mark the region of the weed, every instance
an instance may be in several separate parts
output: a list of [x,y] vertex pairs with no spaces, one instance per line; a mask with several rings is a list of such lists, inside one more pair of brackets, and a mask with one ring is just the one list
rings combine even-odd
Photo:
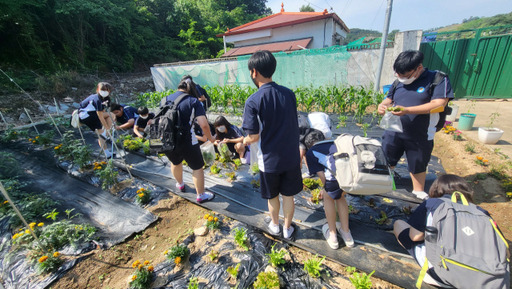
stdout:
[[239,271],[240,263],[238,263],[235,267],[229,266],[226,270],[230,275],[232,279],[236,280],[237,278],[238,273]]
[[465,146],[465,151],[470,153],[472,153],[470,154],[475,153],[475,145],[472,143],[467,143]]
[[346,122],[348,117],[346,116],[348,115],[340,115],[338,118],[338,123],[337,128],[344,127],[346,126]]
[[234,237],[235,241],[238,245],[238,246],[246,251],[250,250],[249,249],[247,245],[248,239],[247,234],[247,230],[244,228],[240,228],[240,227],[232,230],[234,233]]
[[235,166],[235,169],[238,169],[242,164],[240,159],[234,159],[233,162]]
[[220,143],[219,146],[219,153],[220,153],[219,157],[219,161],[222,163],[226,163],[230,161],[231,161],[231,152],[228,147],[227,144],[223,143]]
[[53,211],[48,213],[45,213],[43,216],[48,219],[53,219],[51,220],[56,221],[57,215],[60,213],[55,210],[57,209],[53,209]]
[[324,260],[325,260],[325,255],[322,259],[318,258],[318,255],[315,255],[315,256],[311,258],[306,260],[304,264],[304,271],[307,272],[310,276],[315,277],[315,278],[320,276],[320,271],[322,270],[321,265]]
[[346,272],[350,274],[354,273],[357,269],[355,267],[351,266],[347,266],[345,269]]
[[274,244],[271,248],[271,252],[265,255],[269,256],[269,262],[272,266],[277,268],[279,266],[285,263],[286,262],[284,258],[285,257],[287,253],[285,249],[283,248],[282,248],[279,250],[275,250],[274,248],[276,244]]
[[188,284],[187,289],[197,289],[199,288],[199,284],[198,279],[197,277],[191,277]]
[[260,181],[258,180],[251,180],[251,184],[253,187],[254,188],[259,188],[260,186]]
[[477,173],[475,177],[477,181],[478,180],[485,180],[487,178],[487,174],[481,173]]
[[361,127],[363,131],[363,136],[366,137],[367,137],[367,132],[370,125],[369,123],[363,123]]
[[372,271],[368,276],[365,272],[360,274],[356,272],[353,272],[352,277],[349,277],[350,280],[353,286],[357,289],[371,289],[372,287],[372,283],[370,277],[376,271]]
[[260,272],[257,277],[255,283],[254,281],[253,288],[256,289],[278,289],[280,288],[279,277],[277,273],[278,272],[271,271],[267,272]]
[[255,161],[252,165],[251,163],[250,170],[253,175],[259,174],[259,170],[260,171],[257,163]]
[[149,261],[145,261],[141,264],[139,260],[134,261],[131,266],[136,270],[132,276],[129,284],[130,288],[139,289],[144,289],[149,288],[152,281],[153,274],[154,268]]

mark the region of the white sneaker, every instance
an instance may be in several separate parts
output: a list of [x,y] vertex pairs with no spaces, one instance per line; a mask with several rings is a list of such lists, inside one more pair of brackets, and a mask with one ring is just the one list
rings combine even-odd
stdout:
[[336,225],[338,233],[339,233],[344,241],[346,246],[351,248],[354,247],[355,243],[350,231],[350,229],[348,232],[344,232],[341,227],[341,223],[340,222],[336,222]]
[[284,228],[284,225],[283,227],[283,237],[286,239],[291,239],[292,235],[294,232],[294,228],[295,227],[291,226],[288,228]]
[[247,162],[246,158],[241,157],[240,160],[242,165],[243,164],[247,164]]
[[199,203],[208,202],[206,201],[210,201],[216,196],[211,192],[205,191],[204,193],[196,197],[196,201]]
[[100,137],[107,141],[111,140],[110,139],[110,137],[106,134],[106,130],[104,130],[103,133],[100,134]]
[[279,236],[280,234],[280,229],[279,225],[275,225],[271,220],[268,225],[268,229],[270,234],[274,236]]
[[329,229],[328,224],[324,224],[322,228],[322,232],[327,242],[332,249],[337,249],[339,248],[339,244],[337,238],[337,236],[334,236],[335,239],[334,240],[330,238],[330,233]]
[[413,189],[412,194],[413,194],[418,198],[424,200],[428,199],[429,198],[428,194],[423,191],[414,191]]

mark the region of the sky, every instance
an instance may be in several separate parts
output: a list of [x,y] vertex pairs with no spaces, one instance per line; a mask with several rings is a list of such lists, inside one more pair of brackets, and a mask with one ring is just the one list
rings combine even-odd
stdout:
[[[416,30],[425,30],[457,23],[461,23],[463,19],[473,16],[486,17],[512,12],[512,0],[408,0],[393,0],[390,25],[389,31],[397,29],[401,31]],[[282,2],[286,12],[298,12],[301,6],[309,4],[318,12],[322,11],[327,8],[329,12],[331,8],[342,19],[349,28],[358,28],[382,31],[384,27],[384,22],[388,0],[267,0],[267,7],[271,8],[274,14],[280,12]]]

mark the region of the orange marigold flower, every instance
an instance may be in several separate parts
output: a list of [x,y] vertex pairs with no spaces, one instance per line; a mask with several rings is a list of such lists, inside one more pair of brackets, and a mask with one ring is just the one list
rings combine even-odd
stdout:
[[143,264],[146,265],[144,266],[149,265],[150,262],[147,260],[146,261],[145,260]]
[[2,203],[4,204],[8,204],[8,200],[6,200]]
[[54,257],[56,258],[60,256],[60,253],[58,252],[54,252],[53,254],[53,258]]
[[204,218],[206,221],[209,217],[209,215],[207,214],[205,214]]
[[175,264],[179,264],[181,261],[181,257],[177,256],[179,257],[176,257],[174,261],[175,261]]
[[215,216],[214,221],[217,222],[218,220],[217,216],[216,218]]
[[140,265],[139,263],[138,268],[140,271],[143,267],[143,265],[141,264]]
[[486,159],[484,159],[483,162],[486,163],[489,161]]
[[212,222],[213,221],[213,217],[211,215],[208,219],[209,222]]
[[43,256],[41,258],[40,257],[38,261],[40,262],[38,263],[42,263],[45,262],[48,258],[49,257],[45,255]]
[[147,270],[150,272],[153,272],[154,268],[153,266],[148,266]]
[[136,268],[140,263],[139,259],[138,261],[137,259],[134,263],[133,261],[132,268]]
[[476,160],[483,160],[483,157],[479,156],[475,157],[478,159]]
[[132,275],[131,280],[134,281],[137,279],[137,275]]
[[39,227],[41,227],[45,225],[43,224],[45,223],[41,222],[36,225]]

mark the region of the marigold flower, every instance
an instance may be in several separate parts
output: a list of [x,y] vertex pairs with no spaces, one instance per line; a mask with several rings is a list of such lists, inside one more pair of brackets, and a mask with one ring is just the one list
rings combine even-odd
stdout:
[[144,193],[140,193],[138,194],[139,198],[140,198],[144,197]]
[[164,255],[167,255],[168,254],[168,250],[165,250],[164,253]]
[[143,267],[143,265],[141,264],[140,265],[139,263],[138,268],[140,271]]
[[43,224],[45,223],[41,222],[36,225],[39,227],[41,227],[45,225]]
[[12,238],[14,240],[19,237],[19,234],[17,233],[13,235]]
[[132,275],[132,276],[131,280],[134,281],[137,279],[137,275]]
[[483,162],[486,163],[489,161],[486,159],[484,159]]
[[29,141],[32,142],[32,138],[29,138]]
[[35,140],[31,142],[35,144],[37,142]]
[[101,170],[102,168],[103,167],[99,166],[98,165],[97,170]]
[[54,149],[55,150],[57,150],[61,148],[59,146],[55,146]]
[[150,267],[149,265],[147,269],[149,272],[153,272],[154,268],[154,267],[150,265]]
[[149,265],[150,262],[147,260],[145,261],[144,262],[143,264],[146,266]]
[[174,261],[175,261],[175,264],[179,264],[181,261],[181,257],[177,256],[179,257],[176,257]]
[[60,253],[58,252],[54,252],[53,254],[53,258],[54,257],[56,258],[60,256]]
[[140,262],[141,261],[137,260],[133,262],[132,267],[132,268],[136,268],[140,263]]
[[31,228],[37,225],[36,224],[35,222],[31,222],[29,225]]
[[476,160],[483,160],[483,157],[479,156],[475,157],[478,159]]
[[43,256],[41,258],[40,257],[38,261],[40,262],[38,263],[42,263],[45,262],[48,258],[49,257],[45,255]]
[[215,216],[214,221],[217,222],[218,220],[217,216],[216,218]]
[[211,215],[208,219],[209,222],[212,222],[214,219]]
[[26,228],[25,233],[29,234],[31,232],[29,231],[31,230],[27,229]]
[[39,139],[39,136],[34,137],[37,139]]
[[209,217],[209,215],[207,214],[205,214],[204,219],[206,219],[206,221]]
[[4,204],[8,204],[8,200],[6,200],[2,203]]
[[512,197],[512,192],[508,192],[506,193],[508,197]]

